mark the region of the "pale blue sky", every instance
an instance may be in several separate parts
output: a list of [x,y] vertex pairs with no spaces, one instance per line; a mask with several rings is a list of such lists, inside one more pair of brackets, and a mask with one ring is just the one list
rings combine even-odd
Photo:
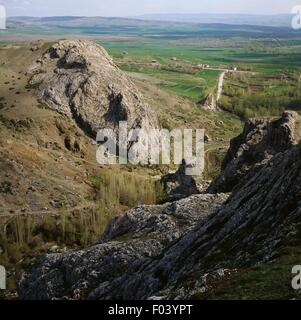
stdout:
[[301,4],[301,0],[52,0],[48,1],[42,0],[0,0],[0,3],[6,7],[8,16],[18,16],[22,15],[29,16],[59,16],[66,15],[89,16],[130,16],[154,13],[234,13],[257,14],[269,14],[290,13],[293,6]]

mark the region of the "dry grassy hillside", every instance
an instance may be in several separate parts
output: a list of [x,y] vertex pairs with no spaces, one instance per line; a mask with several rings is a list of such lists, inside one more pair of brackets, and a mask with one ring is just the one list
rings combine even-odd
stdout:
[[28,66],[46,49],[47,43],[35,52],[31,51],[31,45],[1,47],[0,52],[1,75],[0,80],[0,96],[2,100],[2,105],[0,113],[1,147],[1,165],[2,173],[0,177],[1,181],[1,213],[11,213],[39,211],[47,211],[64,206],[68,208],[88,205],[92,205],[84,199],[91,194],[91,186],[88,182],[88,176],[99,168],[95,161],[95,146],[72,121],[51,110],[37,100],[34,96],[34,89],[28,86],[29,77],[27,73]]

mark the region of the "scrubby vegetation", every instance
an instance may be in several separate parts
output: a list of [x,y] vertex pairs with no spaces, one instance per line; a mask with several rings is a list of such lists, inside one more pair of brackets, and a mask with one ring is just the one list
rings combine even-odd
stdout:
[[205,166],[203,174],[203,178],[210,181],[212,180],[220,174],[221,169],[221,165],[227,151],[227,150],[223,148],[213,147],[215,148],[210,147],[212,148],[207,148],[207,150],[205,150]]
[[152,204],[160,202],[163,196],[163,190],[160,184],[153,179],[126,172],[118,171],[120,172],[106,171],[101,175],[92,178],[92,182],[96,191],[96,200],[100,205],[101,207],[108,208],[117,208],[121,206],[130,207],[145,204]]
[[228,74],[224,89],[224,95],[220,102],[221,107],[225,110],[236,114],[243,119],[247,119],[252,117],[273,116],[278,116],[285,110],[299,110],[301,106],[301,80],[299,74],[276,74],[272,76],[264,74],[244,74],[239,73],[235,74]]
[[15,280],[11,279],[18,279],[22,270],[31,266],[35,261],[34,257],[48,251],[52,248],[55,250],[64,250],[64,248],[83,248],[96,242],[104,231],[109,221],[116,215],[129,208],[145,204],[155,204],[162,201],[164,195],[162,186],[152,178],[145,177],[132,173],[117,171],[116,172],[104,170],[99,176],[91,177],[91,181],[96,193],[92,196],[96,207],[89,207],[78,210],[71,211],[66,208],[59,209],[55,214],[47,213],[43,214],[19,215],[9,218],[1,218],[0,243],[0,248],[2,252],[0,255],[0,265],[4,265],[9,271],[9,280],[8,285],[10,290],[15,287]]

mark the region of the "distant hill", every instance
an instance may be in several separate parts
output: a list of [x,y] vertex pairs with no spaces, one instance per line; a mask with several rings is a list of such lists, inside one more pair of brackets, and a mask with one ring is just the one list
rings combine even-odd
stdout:
[[291,25],[292,15],[288,14],[276,15],[252,15],[226,14],[150,14],[146,15],[129,17],[95,17],[73,16],[38,17],[11,17],[7,20],[10,22],[22,22],[26,24],[47,25],[66,27],[83,27],[100,26],[106,24],[115,24],[120,26],[124,25],[145,26],[164,24],[170,25],[182,23],[189,24],[216,24],[239,25],[269,26],[274,27],[290,27]]
[[287,27],[291,25],[292,15],[288,14],[272,15],[258,15],[236,14],[150,14],[146,15],[138,16],[132,18],[147,20],[168,21],[178,22],[193,23],[215,23],[245,25],[252,25],[284,27]]
[[12,25],[16,23],[22,23],[26,25],[44,26],[59,27],[91,27],[114,26],[133,26],[137,27],[146,26],[156,26],[180,24],[177,22],[153,21],[140,19],[130,18],[108,17],[92,17],[70,16],[65,16],[43,17],[25,17],[19,16],[17,17],[9,17],[7,22]]
[[262,17],[264,16],[214,15],[151,15],[133,18],[105,17],[78,17],[74,16],[48,17],[10,17],[7,22],[7,29],[2,34],[2,39],[10,40],[13,39],[19,39],[20,35],[41,37],[55,36],[64,37],[70,36],[91,37],[98,37],[106,35],[139,36],[156,38],[163,37],[171,39],[198,38],[231,38],[236,37],[252,39],[267,38],[287,39],[288,38],[300,39],[300,32],[292,29],[289,25],[289,15],[280,16],[279,20],[274,16]]

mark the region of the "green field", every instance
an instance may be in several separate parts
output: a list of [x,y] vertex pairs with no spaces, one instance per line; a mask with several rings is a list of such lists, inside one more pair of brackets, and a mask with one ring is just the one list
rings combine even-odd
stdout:
[[221,105],[223,109],[232,112],[245,119],[252,117],[269,116],[279,116],[284,110],[293,110],[300,111],[301,101],[301,77],[299,72],[284,72],[271,74],[265,73],[253,74],[249,73],[239,74],[228,74],[224,88],[224,94],[221,100]]
[[[221,72],[214,70],[200,70],[196,67],[201,64],[207,64],[214,68],[226,68],[230,69],[235,66],[241,71],[259,73],[259,81],[265,74],[272,78],[278,79],[278,73],[284,73],[295,78],[301,70],[301,45],[272,46],[275,42],[270,42],[271,47],[263,46],[267,40],[254,42],[247,44],[241,44],[240,40],[233,38],[232,46],[237,41],[237,47],[224,47],[229,43],[222,40],[214,42],[214,47],[207,47],[213,44],[212,42],[198,41],[193,45],[187,39],[188,44],[184,41],[164,39],[154,40],[139,38],[135,38],[113,41],[100,40],[100,44],[104,46],[114,58],[120,68],[128,72],[143,74],[147,80],[159,85],[163,88],[194,99],[200,99],[210,92],[214,92],[217,85],[218,78]],[[176,57],[176,61],[172,60]]]
[[156,21],[148,21],[118,18],[84,17],[54,17],[50,18],[12,18],[8,20],[8,29],[0,33],[0,42],[15,41],[22,41],[25,37],[35,39],[55,39],[69,37],[87,38],[100,42],[114,58],[119,67],[128,72],[139,74],[152,83],[156,84],[163,88],[194,100],[199,99],[216,90],[217,82],[220,72],[213,70],[200,70],[197,66],[201,64],[207,64],[216,69],[238,67],[239,70],[273,75],[282,72],[290,74],[295,74],[301,71],[301,41],[300,32],[284,27],[276,27],[239,25],[184,23]]
[[[270,47],[266,46],[265,40],[258,40],[254,43],[241,44],[240,39],[232,38],[232,45],[237,44],[237,48],[229,47],[225,47],[230,44],[222,40],[209,43],[205,41],[195,41],[195,45],[186,44],[185,41],[175,40],[170,40],[166,37],[159,40],[139,39],[132,38],[128,40],[118,41],[100,41],[109,51],[114,56],[119,58],[123,51],[129,53],[132,58],[143,61],[146,59],[150,60],[154,59],[165,65],[170,63],[170,58],[174,56],[180,60],[186,62],[188,61],[195,64],[202,63],[206,63],[213,66],[229,67],[234,66],[238,66],[241,70],[263,72],[292,71],[297,69],[301,71],[301,45],[290,45],[285,43],[277,45],[274,43],[267,43]],[[216,47],[209,47],[213,45]]]

